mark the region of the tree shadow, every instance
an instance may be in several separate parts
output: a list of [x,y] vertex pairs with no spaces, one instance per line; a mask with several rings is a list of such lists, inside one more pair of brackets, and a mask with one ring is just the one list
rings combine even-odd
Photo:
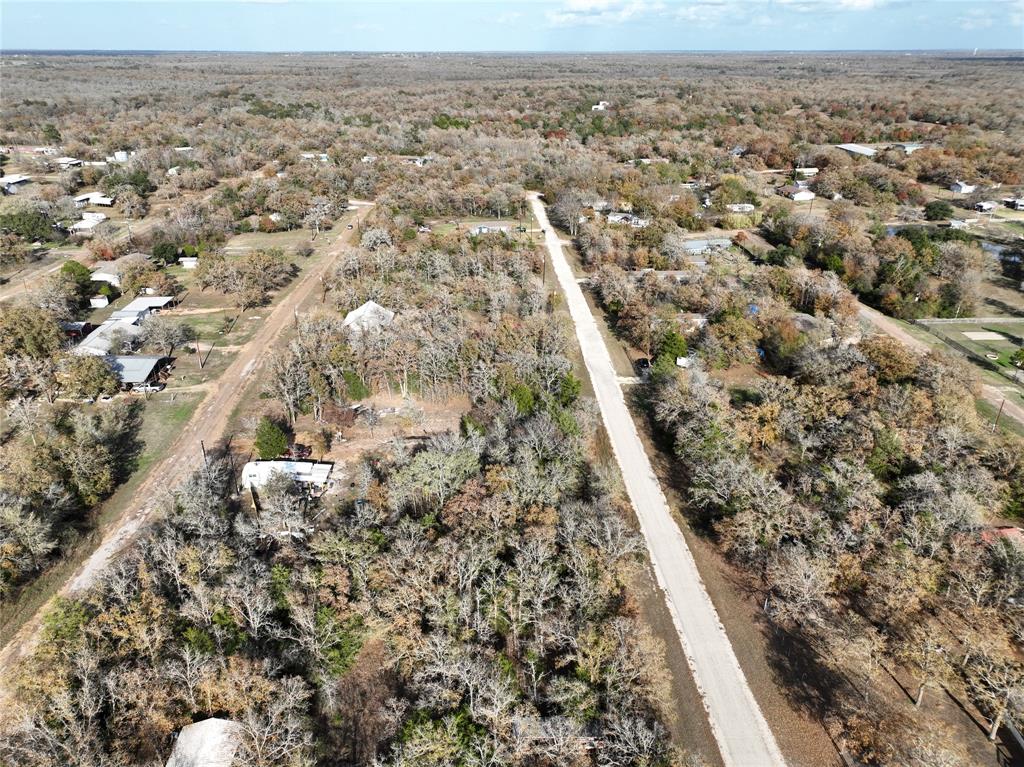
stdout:
[[764,628],[768,641],[766,657],[778,687],[785,695],[794,708],[807,717],[823,724],[829,719],[842,713],[844,698],[858,694],[847,678],[827,666],[820,655],[806,639],[774,623],[766,623]]

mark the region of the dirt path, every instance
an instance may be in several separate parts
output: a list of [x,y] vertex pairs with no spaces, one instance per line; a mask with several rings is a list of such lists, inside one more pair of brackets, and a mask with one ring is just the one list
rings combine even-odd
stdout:
[[[231,414],[254,375],[277,346],[275,342],[287,326],[294,322],[294,312],[321,288],[320,278],[333,264],[343,245],[355,236],[356,228],[339,236],[321,265],[303,275],[266,317],[259,330],[214,384],[213,391],[197,408],[165,456],[155,464],[136,492],[137,500],[109,530],[98,547],[77,569],[74,574],[59,590],[18,632],[0,653],[0,671],[12,670],[19,659],[32,651],[38,638],[42,618],[55,597],[71,595],[91,586],[114,557],[134,539],[152,517],[165,491],[176,486],[194,470],[202,459],[202,443],[211,448],[223,437]],[[360,206],[351,222],[362,219],[371,209],[370,204]]]
[[548,222],[544,206],[536,195],[530,197],[534,215],[545,232],[545,242],[569,309],[609,440],[646,542],[655,575],[675,624],[676,632],[701,697],[711,729],[726,767],[774,767],[786,763],[750,688],[687,545],[673,517],[624,398],[606,344],[561,247],[558,235]]
[[[931,347],[913,336],[890,318],[874,309],[863,304],[859,304],[859,316],[881,331],[904,343],[908,348],[922,355],[931,352]],[[1002,415],[1012,419],[1024,426],[1024,407],[1013,401],[1001,387],[989,384],[981,384],[981,397],[998,411],[1002,408]]]

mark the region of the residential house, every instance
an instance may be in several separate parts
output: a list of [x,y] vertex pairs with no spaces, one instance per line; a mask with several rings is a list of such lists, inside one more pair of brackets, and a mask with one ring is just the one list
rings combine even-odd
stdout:
[[110,302],[108,297],[104,295],[96,295],[89,298],[90,306],[92,308],[104,308],[108,306]]
[[74,197],[75,208],[82,208],[91,205],[109,207],[113,205],[114,199],[103,194],[97,190]]
[[113,312],[110,319],[129,321],[137,324],[150,315],[158,313],[162,309],[174,304],[176,299],[170,296],[155,297],[145,296],[136,298],[120,309]]
[[137,263],[141,257],[143,259],[149,259],[145,254],[133,253],[108,262],[103,262],[94,269],[91,276],[91,280],[95,282],[106,282],[120,289],[122,276],[126,267],[133,263]]
[[9,195],[18,193],[23,187],[31,182],[33,177],[21,174],[12,174],[0,177],[0,190],[4,194]]
[[241,729],[238,724],[229,720],[217,718],[209,718],[183,727],[177,737],[170,757],[166,763],[166,767],[231,767],[241,739]]
[[117,150],[110,156],[106,156],[106,161],[109,163],[125,164],[137,154],[135,151],[121,150]]
[[875,156],[877,154],[877,150],[869,147],[854,143],[844,143],[836,145],[836,147],[854,156],[871,157]]
[[70,233],[85,234],[91,234],[98,225],[107,220],[106,214],[95,212],[83,212],[81,220],[71,225],[69,229]]
[[117,343],[119,337],[133,338],[139,335],[141,329],[131,321],[110,319],[104,322],[87,336],[73,349],[73,353],[81,355],[88,354],[99,356],[108,356],[120,350]]
[[349,312],[343,321],[343,326],[349,328],[350,332],[357,334],[373,330],[375,331],[388,326],[393,322],[396,313],[372,301],[368,301],[359,307]]
[[971,184],[958,180],[950,186],[950,190],[956,194],[971,194],[977,189],[977,185]]
[[80,167],[83,165],[83,161],[72,157],[60,157],[55,160],[60,170],[67,170],[73,167]]
[[297,460],[259,460],[246,463],[242,470],[241,479],[243,488],[249,490],[258,488],[265,484],[276,474],[282,474],[297,482],[317,486],[327,485],[334,463]]
[[497,225],[478,225],[468,230],[468,233],[473,236],[478,236],[487,234],[500,233],[508,234],[511,230],[511,226]]
[[142,355],[130,355],[126,356],[110,355],[103,358],[113,373],[117,375],[122,385],[128,387],[148,383],[156,379],[160,369],[167,358],[162,356]]
[[684,241],[683,246],[688,255],[699,255],[708,254],[720,250],[727,249],[732,246],[732,241],[727,238],[711,238],[707,239],[697,239]]
[[800,187],[796,185],[789,185],[781,187],[777,190],[780,195],[786,196],[795,201],[799,202],[812,200],[816,197],[815,193],[805,188]]

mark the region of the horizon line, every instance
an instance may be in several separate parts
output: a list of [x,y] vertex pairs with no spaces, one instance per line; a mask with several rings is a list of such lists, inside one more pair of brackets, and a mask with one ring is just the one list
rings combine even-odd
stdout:
[[449,55],[566,55],[707,54],[728,54],[891,53],[913,54],[956,53],[971,52],[973,57],[983,54],[1013,54],[1024,57],[1024,48],[979,48],[975,47],[953,48],[846,48],[824,49],[779,48],[769,49],[670,49],[666,48],[607,50],[564,49],[560,50],[518,49],[347,49],[271,50],[247,49],[186,49],[156,48],[152,49],[110,48],[4,48],[0,45],[0,55],[28,55],[37,54],[60,55],[136,54],[145,55],[168,54],[235,54],[252,55],[273,54],[296,55],[322,54],[337,55],[385,55],[408,54]]

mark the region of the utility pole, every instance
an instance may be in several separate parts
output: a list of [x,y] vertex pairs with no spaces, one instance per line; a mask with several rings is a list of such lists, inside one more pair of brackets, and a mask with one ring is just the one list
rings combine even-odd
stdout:
[[200,442],[205,467],[208,471],[209,466],[207,453],[205,447],[204,441],[202,439]]
[[994,431],[998,428],[999,424],[999,419],[1002,415],[1002,409],[1006,408],[1007,401],[1007,397],[1002,397],[1002,401],[999,404],[999,412],[995,414],[995,419],[992,423],[992,431]]

